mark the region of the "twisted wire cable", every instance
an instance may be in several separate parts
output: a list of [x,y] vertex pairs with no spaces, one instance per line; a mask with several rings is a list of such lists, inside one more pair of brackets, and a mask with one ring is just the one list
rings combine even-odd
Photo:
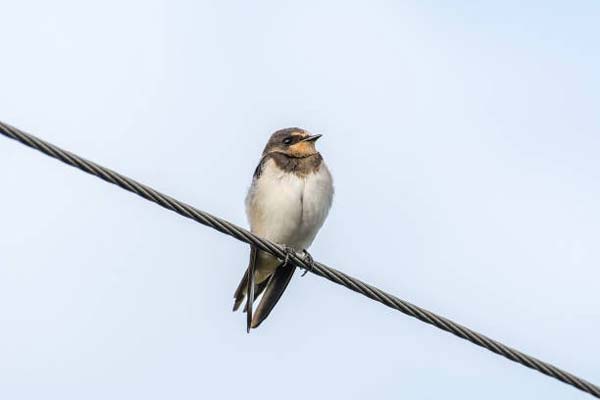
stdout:
[[288,254],[285,248],[255,235],[243,228],[172,198],[136,181],[58,147],[0,121],[0,133],[23,144],[61,161],[138,195],[161,206],[248,244],[253,245],[283,260],[288,256],[288,260],[297,266],[345,287],[396,310],[434,326],[511,360],[600,398],[600,387],[546,362],[540,360],[501,343],[448,319],[396,297],[344,273],[318,262],[311,263],[299,254]]

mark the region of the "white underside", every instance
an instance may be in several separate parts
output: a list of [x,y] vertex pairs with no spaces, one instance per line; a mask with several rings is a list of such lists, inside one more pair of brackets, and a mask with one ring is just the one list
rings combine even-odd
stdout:
[[[263,238],[292,247],[299,251],[308,248],[312,243],[325,220],[329,211],[333,197],[333,184],[331,175],[323,161],[317,173],[312,173],[304,177],[299,177],[292,173],[288,173],[280,169],[273,160],[268,160],[263,167],[260,177],[253,182],[246,199],[246,210],[252,232]],[[271,269],[276,267],[276,261],[267,255],[261,254],[262,261],[260,269]]]

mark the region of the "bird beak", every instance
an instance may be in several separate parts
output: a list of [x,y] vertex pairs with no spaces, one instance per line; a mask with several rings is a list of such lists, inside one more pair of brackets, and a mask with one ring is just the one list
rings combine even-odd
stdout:
[[313,142],[319,139],[322,135],[321,134],[317,134],[315,135],[311,135],[301,140],[303,142]]

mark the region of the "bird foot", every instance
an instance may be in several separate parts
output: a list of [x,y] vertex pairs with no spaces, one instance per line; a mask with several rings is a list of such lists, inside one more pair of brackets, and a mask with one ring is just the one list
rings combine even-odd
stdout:
[[[314,260],[310,253],[306,249],[302,249],[303,259],[308,266],[308,268],[305,268],[303,273],[301,276],[305,276],[307,272],[313,269],[315,264]],[[284,245],[283,250],[285,254],[285,257],[281,266],[284,267],[290,264],[290,257],[293,255],[297,255],[296,249]]]
[[283,245],[283,250],[285,254],[285,257],[282,264],[282,267],[289,265],[291,256],[296,254],[296,250],[294,248]]
[[305,249],[303,249],[304,260],[309,266],[309,268],[305,269],[301,276],[302,277],[304,277],[308,272],[308,271],[313,269],[315,264],[314,260],[311,254]]

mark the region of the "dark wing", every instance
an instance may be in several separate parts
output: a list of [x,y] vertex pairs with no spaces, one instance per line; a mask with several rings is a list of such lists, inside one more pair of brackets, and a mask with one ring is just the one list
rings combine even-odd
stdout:
[[[251,246],[250,262],[248,267],[234,294],[234,302],[233,311],[237,311],[246,297],[246,303],[243,311],[247,313],[247,333],[252,328],[257,327],[269,314],[278,301],[289,282],[296,267],[289,266],[285,268],[278,267],[270,278],[255,286],[255,272],[258,250],[253,246]],[[260,178],[264,165],[272,155],[268,153],[263,155],[256,168],[253,175],[253,179],[256,180]],[[265,292],[257,309],[257,313],[253,318],[253,302],[264,290]]]
[[267,160],[268,161],[271,157],[272,159],[273,154],[269,153],[266,153],[268,154],[263,155],[258,164],[254,172],[253,177],[254,180],[258,179],[262,173],[263,168]]
[[278,266],[269,280],[263,296],[256,310],[254,317],[252,318],[250,328],[257,328],[268,316],[281,297],[288,285],[295,271],[296,267],[290,264]]
[[253,310],[255,278],[255,269],[257,258],[258,251],[255,246],[251,246],[250,262],[248,267],[247,288],[247,301],[246,305],[247,321],[247,332],[250,332],[252,320]]
[[[234,294],[234,302],[233,311],[237,311],[243,302],[248,290],[248,272],[251,266],[256,262],[257,250],[251,245],[251,253],[250,262],[249,266],[241,280]],[[262,172],[263,167],[266,161],[269,157],[268,153],[262,157],[259,162],[254,172],[253,176],[253,180],[257,180],[260,176]],[[265,285],[261,284],[256,288],[257,290],[255,296],[258,297],[263,290]],[[256,183],[253,181],[253,185]],[[246,308],[247,311],[247,305]]]
[[[233,309],[234,312],[237,311],[243,302],[246,296],[247,283],[248,275],[248,269],[246,269],[245,273],[236,290],[234,294],[234,300],[235,298]],[[255,286],[255,301],[265,289],[269,280],[267,279]],[[244,306],[244,313],[246,309]]]

